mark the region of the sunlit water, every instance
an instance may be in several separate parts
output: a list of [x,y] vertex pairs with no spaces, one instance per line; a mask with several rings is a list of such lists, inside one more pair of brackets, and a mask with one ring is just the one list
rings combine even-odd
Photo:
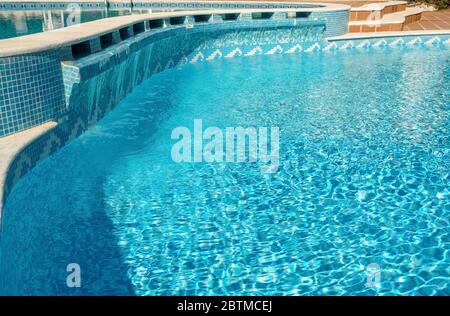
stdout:
[[[142,84],[99,124],[37,167],[20,181],[7,200],[1,239],[0,294],[37,294],[256,295],[411,295],[450,294],[449,259],[450,170],[450,60],[448,50],[391,50],[364,52],[244,58],[188,65],[156,75]],[[195,117],[203,119],[203,126],[280,127],[280,168],[276,174],[261,174],[259,163],[174,163],[171,158],[171,129],[180,126],[192,128]],[[81,268],[81,288],[75,289],[66,287],[66,265],[77,262]],[[366,286],[370,264],[381,268],[380,288]]]

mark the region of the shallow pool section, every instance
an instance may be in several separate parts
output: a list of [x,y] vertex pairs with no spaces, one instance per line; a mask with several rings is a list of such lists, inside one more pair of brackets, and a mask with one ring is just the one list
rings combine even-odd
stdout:
[[[0,294],[66,294],[214,295],[449,295],[450,137],[450,51],[436,48],[385,50],[355,50],[346,54],[336,53],[261,56],[192,64],[168,70],[152,77],[140,86],[96,126],[32,170],[15,187],[6,202],[0,248]],[[258,163],[176,163],[171,160],[171,130],[182,125],[192,129],[194,119],[203,119],[203,126],[280,127],[280,170],[273,174],[261,174]],[[66,284],[68,263],[78,263],[81,268],[81,288],[69,288]],[[380,266],[380,287],[371,287],[366,284],[370,266]]]

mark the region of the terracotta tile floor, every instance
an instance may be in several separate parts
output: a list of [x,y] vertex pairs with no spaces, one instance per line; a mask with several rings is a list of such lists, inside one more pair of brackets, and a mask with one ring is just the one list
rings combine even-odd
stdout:
[[403,30],[427,30],[446,29],[450,29],[450,9],[443,10],[432,12],[426,12],[422,13],[422,17],[420,21],[415,22],[408,24],[404,26]]

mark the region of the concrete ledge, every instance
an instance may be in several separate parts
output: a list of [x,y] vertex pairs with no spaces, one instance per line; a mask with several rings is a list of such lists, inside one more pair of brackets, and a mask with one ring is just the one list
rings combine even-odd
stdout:
[[373,3],[358,7],[352,7],[350,11],[350,16],[349,21],[362,21],[367,20],[371,16],[376,16],[377,18],[381,18],[385,15],[406,10],[407,1],[386,1],[388,2]]
[[366,11],[383,10],[383,9],[395,6],[404,5],[406,6],[407,2],[408,1],[385,1],[383,2],[379,2],[366,4],[362,6],[354,7],[351,8],[351,11]]
[[363,21],[349,21],[349,32],[376,32],[395,31],[399,31],[403,30],[403,26],[410,23],[417,21],[421,19],[421,15],[424,10],[421,8],[407,8],[406,10],[394,13],[388,14],[379,19],[371,19]]
[[[5,197],[4,194],[4,189],[7,175],[11,165],[23,150],[30,144],[57,126],[57,122],[48,122],[32,128],[0,139],[0,225],[1,223],[3,206]],[[20,178],[19,174],[17,178]]]
[[374,19],[358,21],[351,21],[350,20],[349,25],[357,25],[375,23],[401,23],[405,22],[406,17],[424,12],[424,9],[420,8],[408,8],[408,9],[394,13],[389,14],[382,17],[378,19]]

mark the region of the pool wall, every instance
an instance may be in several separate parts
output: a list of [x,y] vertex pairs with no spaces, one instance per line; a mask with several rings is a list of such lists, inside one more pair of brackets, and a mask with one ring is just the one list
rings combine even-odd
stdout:
[[[110,29],[106,32],[97,32],[95,36],[68,41],[68,46],[58,44],[47,52],[40,52],[34,45],[29,48],[30,53],[25,55],[0,57],[0,69],[10,76],[25,74],[23,89],[30,88],[27,75],[35,74],[40,98],[54,101],[45,103],[52,109],[42,108],[32,113],[31,118],[41,122],[52,120],[56,122],[48,128],[32,132],[30,138],[20,149],[8,154],[9,158],[0,169],[0,220],[3,203],[17,181],[38,163],[78,136],[108,113],[136,86],[151,75],[185,63],[263,54],[303,53],[338,51],[353,49],[387,49],[391,47],[412,47],[420,45],[450,45],[449,34],[431,34],[424,36],[413,34],[405,37],[395,36],[364,38],[333,38],[329,41],[324,39],[327,33],[327,20],[289,18],[286,12],[273,12],[268,19],[254,18],[251,12],[240,13],[230,21],[225,18],[224,13],[196,12],[196,14],[163,14],[156,18],[124,17],[134,22]],[[60,71],[50,71],[51,67],[27,69],[29,58],[39,57],[57,62],[55,67]],[[8,139],[23,133],[0,138],[0,145],[8,143]],[[35,104],[22,103],[25,109]],[[46,75],[47,86],[40,81]],[[8,86],[4,81],[2,87]]]
[[[274,48],[281,44],[293,46],[305,43],[305,40],[316,42],[322,40],[325,27],[324,21],[309,21],[293,27],[293,22],[288,20],[280,21],[274,21],[268,22],[260,22],[246,21],[224,24],[201,25],[194,28],[176,27],[169,30],[162,29],[153,33],[145,33],[101,52],[76,61],[63,62],[62,64],[68,110],[69,121],[77,120],[84,129],[94,124],[108,112],[135,87],[148,77],[161,71],[180,65],[205,60],[211,60],[221,55],[226,57],[225,52],[231,57],[238,52],[243,53],[240,49],[250,52],[254,46]],[[210,51],[209,55],[203,56]]]

